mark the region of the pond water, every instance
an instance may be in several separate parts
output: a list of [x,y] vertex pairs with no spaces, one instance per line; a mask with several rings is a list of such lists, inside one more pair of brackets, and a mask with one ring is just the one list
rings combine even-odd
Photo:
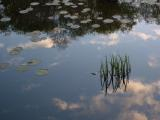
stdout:
[[[0,3],[0,120],[107,120],[159,120],[160,118],[160,30],[160,3],[155,0],[122,0],[111,2],[111,0],[80,0],[1,0]],[[99,73],[100,67],[102,63],[106,58],[110,59],[113,56],[128,56],[131,67],[131,71],[126,90],[121,86],[114,92],[111,86],[106,94],[101,84]]]

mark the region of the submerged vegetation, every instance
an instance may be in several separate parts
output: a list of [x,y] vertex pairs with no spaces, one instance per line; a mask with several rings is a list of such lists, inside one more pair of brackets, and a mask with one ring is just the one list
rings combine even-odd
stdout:
[[127,85],[129,82],[129,78],[131,71],[131,67],[129,57],[127,55],[123,56],[119,56],[119,55],[116,56],[112,55],[109,59],[106,57],[105,61],[101,63],[100,70],[100,78],[102,89],[104,89],[106,94],[107,94],[107,91],[110,86],[113,88],[113,92],[116,92],[118,88],[124,87],[125,92],[126,91]]

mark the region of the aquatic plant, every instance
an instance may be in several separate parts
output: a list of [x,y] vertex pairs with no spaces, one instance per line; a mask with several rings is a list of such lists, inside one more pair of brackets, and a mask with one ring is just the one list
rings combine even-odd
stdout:
[[121,88],[119,87],[124,86],[124,90],[126,91],[127,85],[129,82],[129,78],[131,71],[131,67],[129,57],[127,55],[123,56],[124,57],[118,55],[116,56],[112,55],[109,59],[106,57],[105,61],[101,63],[100,70],[100,78],[102,89],[106,90],[105,91],[106,94],[108,89],[111,86],[113,88],[113,92],[116,92],[118,88]]

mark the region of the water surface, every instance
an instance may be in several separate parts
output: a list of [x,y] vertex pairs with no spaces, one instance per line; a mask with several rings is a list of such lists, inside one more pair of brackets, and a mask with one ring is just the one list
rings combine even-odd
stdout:
[[[42,0],[35,1],[31,0],[26,1],[18,0],[13,1],[9,0],[1,0],[0,3],[0,88],[0,119],[5,120],[26,120],[30,119],[39,120],[99,120],[129,120],[159,120],[160,116],[160,58],[159,54],[160,48],[160,3],[155,0],[152,1],[148,0],[139,1],[129,0],[122,0],[115,2],[108,2],[101,0],[56,0],[52,1]],[[106,59],[106,55],[109,59],[112,55],[129,56],[132,71],[131,72],[130,79],[125,92],[122,86],[114,93],[111,88],[106,95],[101,86],[99,75],[100,65]]]

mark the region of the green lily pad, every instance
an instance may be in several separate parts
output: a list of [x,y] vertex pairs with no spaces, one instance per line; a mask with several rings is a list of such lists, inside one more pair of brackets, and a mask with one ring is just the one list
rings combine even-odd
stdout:
[[107,24],[115,22],[111,19],[106,19],[102,21]]
[[26,64],[29,65],[36,65],[40,63],[40,61],[36,59],[30,59],[29,62],[28,60]]
[[61,13],[59,14],[62,14],[63,15],[68,13],[68,11],[63,10],[59,12]]
[[9,52],[9,54],[13,55],[17,55],[24,49],[21,47],[14,47],[16,48],[12,48]]
[[99,28],[101,26],[98,24],[94,24],[93,23],[92,28]]
[[40,4],[39,2],[33,2],[29,4],[32,6],[36,6]]
[[127,24],[131,22],[129,19],[122,19],[119,21],[123,24]]
[[36,71],[36,75],[41,76],[49,75],[48,74],[48,69],[39,69]]
[[16,70],[20,72],[25,72],[29,70],[29,66],[27,65],[21,65],[17,67]]
[[3,17],[5,18],[1,18],[0,21],[3,22],[7,22],[11,20],[11,18],[7,17]]

